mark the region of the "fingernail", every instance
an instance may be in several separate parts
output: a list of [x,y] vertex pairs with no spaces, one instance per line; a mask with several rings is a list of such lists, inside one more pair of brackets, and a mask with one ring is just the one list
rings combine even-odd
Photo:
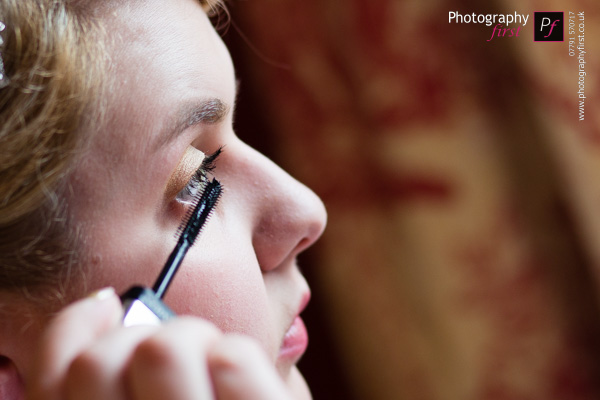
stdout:
[[88,295],[88,298],[95,299],[93,300],[101,301],[107,299],[116,295],[114,288],[110,287],[107,287],[93,292]]

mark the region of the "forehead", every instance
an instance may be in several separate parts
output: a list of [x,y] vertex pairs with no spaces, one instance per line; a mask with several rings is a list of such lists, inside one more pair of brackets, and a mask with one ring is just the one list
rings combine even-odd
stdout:
[[153,140],[176,110],[178,104],[208,98],[218,98],[229,104],[233,101],[232,96],[235,90],[234,72],[229,53],[198,2],[194,0],[143,0],[119,6],[105,16],[105,27],[109,39],[108,45],[110,88],[107,120],[111,127],[107,130],[122,139],[118,132],[125,131],[129,134],[142,130],[149,140]]
[[[94,198],[95,207],[105,210],[122,209],[129,199],[154,196],[157,188],[144,182],[166,182],[196,132],[192,131],[168,143],[160,139],[185,104],[197,104],[208,99],[219,99],[225,104],[232,105],[235,97],[235,77],[229,53],[200,5],[195,0],[144,0],[119,2],[117,7],[102,14],[101,20],[107,36],[106,51],[109,63],[103,101],[105,105],[101,121],[88,132],[88,149],[75,169],[71,182],[79,198]],[[165,145],[157,146],[161,141]]]

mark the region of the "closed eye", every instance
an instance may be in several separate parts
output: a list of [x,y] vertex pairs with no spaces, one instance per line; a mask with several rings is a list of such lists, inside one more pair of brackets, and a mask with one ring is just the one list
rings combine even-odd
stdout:
[[208,176],[216,167],[216,160],[223,151],[223,147],[219,147],[215,152],[209,155],[205,156],[199,168],[195,172],[186,185],[179,191],[175,197],[175,200],[183,204],[192,204],[201,191],[203,191],[208,181]]

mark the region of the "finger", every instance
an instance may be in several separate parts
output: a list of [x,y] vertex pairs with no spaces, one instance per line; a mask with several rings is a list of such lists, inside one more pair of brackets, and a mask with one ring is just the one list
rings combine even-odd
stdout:
[[208,360],[213,380],[215,394],[219,400],[280,400],[291,399],[291,395],[263,350],[257,343],[249,338],[235,335],[230,335],[223,339],[211,349]]
[[73,359],[99,337],[120,324],[122,316],[121,304],[113,289],[109,288],[100,291],[89,297],[74,303],[63,310],[51,322],[42,336],[36,364],[33,369],[32,376],[27,387],[27,398],[31,400],[59,400],[63,398],[61,394],[61,387],[67,371]]
[[212,386],[206,363],[207,349],[213,345],[221,335],[217,328],[205,321],[189,318],[179,318],[168,323],[157,333],[140,344],[133,355],[128,373],[128,379],[133,399],[156,400],[170,399],[175,400],[209,399],[213,398]]
[[70,365],[64,385],[64,390],[67,399],[78,400],[84,399],[89,400],[123,400],[128,398],[128,389],[124,377],[128,364],[138,345],[156,332],[160,328],[156,326],[138,326],[127,328],[118,328],[105,335],[76,357]]
[[304,378],[298,369],[297,366],[293,366],[288,376],[285,381],[286,386],[293,395],[294,399],[299,400],[312,400],[312,395]]

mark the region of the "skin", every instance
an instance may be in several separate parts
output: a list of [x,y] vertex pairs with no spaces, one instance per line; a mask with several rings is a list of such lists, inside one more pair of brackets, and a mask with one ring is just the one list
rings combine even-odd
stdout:
[[[48,328],[29,329],[32,341],[41,336],[41,348],[32,359],[32,351],[13,343],[20,351],[8,354],[25,382],[33,382],[29,398],[61,398],[69,389],[71,398],[172,398],[208,398],[218,392],[225,398],[253,398],[285,398],[283,392],[288,389],[296,399],[311,397],[295,365],[300,355],[280,356],[284,336],[310,297],[309,287],[298,269],[295,257],[321,236],[327,216],[319,197],[263,156],[243,143],[233,132],[232,117],[236,93],[235,75],[229,53],[200,6],[194,0],[150,0],[117,7],[102,16],[111,40],[108,48],[112,78],[105,124],[91,134],[91,147],[71,178],[70,208],[83,230],[89,262],[89,289],[112,286],[118,294],[135,284],[151,286],[176,241],[174,235],[188,206],[175,200],[174,193],[183,188],[206,154],[225,146],[214,173],[225,189],[218,206],[194,247],[189,252],[166,297],[166,303],[179,315],[192,315],[158,327],[120,328],[120,307],[115,296],[79,302],[63,311]],[[222,111],[189,126],[176,123],[191,105],[205,106],[207,101],[224,106]]]

